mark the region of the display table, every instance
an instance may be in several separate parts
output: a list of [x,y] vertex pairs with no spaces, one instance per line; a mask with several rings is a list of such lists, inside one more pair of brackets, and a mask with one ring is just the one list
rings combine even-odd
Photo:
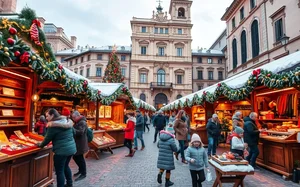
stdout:
[[43,149],[38,148],[28,151],[13,155],[10,155],[4,158],[0,159],[0,187],[26,187],[33,186],[38,187],[47,186],[53,182],[52,176],[53,166],[53,154],[51,150],[51,146]]
[[216,175],[216,177],[213,187],[222,186],[223,183],[234,183],[234,187],[237,187],[241,185],[243,187],[244,185],[243,181],[246,176],[248,175],[252,175],[254,174],[254,170],[252,166],[248,165],[232,165],[222,166],[216,162],[210,159],[209,162],[215,169]]

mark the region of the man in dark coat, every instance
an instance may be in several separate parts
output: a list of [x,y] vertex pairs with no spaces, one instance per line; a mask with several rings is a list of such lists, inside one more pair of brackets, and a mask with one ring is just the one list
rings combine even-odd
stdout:
[[143,141],[144,125],[144,118],[139,110],[137,110],[136,113],[136,124],[135,128],[134,145],[134,149],[138,150],[138,143],[137,139],[141,139],[140,140],[142,144],[141,150],[144,150],[145,146],[144,139]]
[[78,166],[79,167],[79,171],[73,175],[76,176],[80,176],[74,180],[77,181],[84,179],[85,177],[86,179],[86,164],[84,156],[85,153],[88,152],[89,147],[88,149],[87,129],[88,128],[87,126],[86,119],[83,115],[82,117],[78,111],[74,111],[72,114],[72,118],[75,123],[75,124],[73,127],[74,133],[74,137],[76,145],[77,151],[73,158],[75,162]]
[[219,123],[218,115],[217,114],[213,114],[212,118],[208,120],[208,122],[206,126],[207,131],[208,135],[208,156],[210,157],[212,152],[212,155],[215,155],[216,153],[216,149],[221,132],[221,127]]
[[164,115],[163,117],[163,113],[162,111],[158,111],[158,115],[154,117],[153,124],[153,125],[155,128],[154,140],[153,144],[154,143],[156,142],[158,133],[165,128],[167,121],[166,123],[166,119]]
[[257,113],[253,112],[251,112],[249,116],[244,118],[244,142],[247,143],[249,148],[250,148],[249,155],[246,159],[255,169],[256,166],[256,159],[259,154],[258,144],[259,140],[259,136],[260,132],[255,122],[257,119]]

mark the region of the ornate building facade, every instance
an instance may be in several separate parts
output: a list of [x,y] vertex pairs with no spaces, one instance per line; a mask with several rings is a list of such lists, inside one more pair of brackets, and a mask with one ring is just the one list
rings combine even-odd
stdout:
[[192,41],[191,30],[193,26],[191,22],[191,11],[192,1],[186,0],[181,1],[171,0],[169,11],[171,17],[169,20],[167,12],[163,12],[163,8],[159,5],[156,12],[154,10],[153,13],[152,18],[138,18],[134,17],[131,21],[132,37],[131,35],[132,45],[131,70],[130,89],[135,97],[141,98],[159,108],[171,101],[188,94],[192,93],[192,60],[191,45]]

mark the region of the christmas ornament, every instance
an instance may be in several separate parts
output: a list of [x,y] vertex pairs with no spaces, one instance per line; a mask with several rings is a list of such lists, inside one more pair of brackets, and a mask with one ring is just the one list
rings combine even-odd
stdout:
[[59,70],[62,70],[63,69],[63,65],[61,64],[59,64],[58,67]]
[[9,52],[4,52],[4,53],[8,58],[10,56]]
[[126,87],[123,87],[122,90],[124,92],[126,92]]
[[29,61],[30,55],[26,50],[20,57],[21,64],[25,63],[24,62],[28,63]]
[[32,60],[36,60],[38,58],[36,56],[32,56],[31,58]]
[[15,40],[11,38],[9,38],[8,37],[7,42],[9,45],[14,45],[15,44]]
[[39,20],[36,19],[32,21],[32,24],[30,28],[30,35],[31,39],[36,45],[41,46],[42,46],[42,45],[39,40],[39,32],[38,27],[41,27],[41,24]]
[[101,93],[100,89],[99,91],[98,89],[98,95],[102,94]]
[[253,73],[252,73],[255,77],[256,75],[256,79],[257,81],[259,74],[260,76],[261,70],[260,69],[256,69],[258,70],[253,70]]
[[10,49],[8,47],[4,47],[4,51],[6,52]]
[[204,90],[203,93],[204,96],[207,94]]
[[267,74],[268,77],[272,76],[270,75],[272,74]]
[[219,84],[216,86],[221,87],[221,83],[217,83]]
[[88,83],[88,81],[86,79],[83,83],[83,86],[86,87],[87,87]]
[[11,27],[9,28],[9,32],[12,36],[13,35],[17,34],[17,30],[13,27]]
[[14,54],[14,56],[18,57],[19,55],[20,57],[20,52],[19,51],[15,51]]

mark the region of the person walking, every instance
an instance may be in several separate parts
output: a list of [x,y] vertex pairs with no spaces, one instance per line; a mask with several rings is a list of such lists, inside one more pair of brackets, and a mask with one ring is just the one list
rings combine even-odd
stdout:
[[[43,142],[37,144],[38,147],[42,148],[52,141],[52,149],[54,153],[54,157],[53,158],[54,162],[54,166],[56,175],[57,187],[73,187],[72,174],[69,164],[71,158],[76,152],[76,147],[75,142],[73,136],[73,131],[72,129],[73,123],[71,120],[67,120],[66,117],[62,116],[55,109],[51,108],[46,111],[46,118],[48,122],[57,125],[56,127],[52,127],[52,124],[48,125],[47,132]],[[66,179],[66,185],[64,184]]]
[[191,140],[190,146],[188,148],[186,152],[186,160],[188,161],[189,165],[190,172],[192,180],[192,183],[193,187],[202,187],[202,182],[205,181],[205,177],[204,166],[209,172],[208,161],[208,157],[206,152],[203,146],[203,144],[199,135],[197,134],[193,134]]
[[124,157],[133,157],[135,152],[135,149],[132,149],[132,142],[134,138],[134,131],[136,120],[135,116],[134,118],[134,113],[128,113],[127,116],[128,119],[126,123],[127,124],[125,130],[124,128],[125,134],[124,144],[129,150],[129,154]]
[[45,135],[46,133],[47,123],[46,119],[44,115],[41,115],[38,122],[36,122],[34,129],[34,131],[38,133],[38,135],[46,136]]
[[251,112],[249,116],[244,118],[245,123],[244,128],[244,139],[245,143],[247,143],[250,150],[249,153],[248,157],[246,157],[246,159],[250,164],[252,166],[256,169],[256,161],[257,157],[259,154],[258,144],[259,140],[259,136],[260,132],[255,122],[256,122],[258,114],[254,112]]
[[171,116],[169,118],[169,123],[173,123],[173,125],[176,119],[176,112],[172,112]]
[[211,156],[211,152],[213,156],[214,155],[216,154],[216,149],[221,132],[221,127],[219,123],[218,115],[217,114],[213,114],[212,118],[208,120],[208,122],[206,126],[207,131],[208,135],[208,155],[209,159]]
[[187,125],[185,122],[185,112],[184,110],[180,110],[177,115],[174,124],[175,135],[177,140],[178,140],[180,148],[175,154],[176,159],[178,160],[178,156],[179,152],[181,155],[182,163],[188,164],[187,163],[185,159],[184,151],[185,147],[185,143],[187,139],[187,134],[188,132]]
[[165,170],[166,170],[166,175],[165,180],[166,178],[165,185],[166,187],[171,186],[174,184],[174,183],[170,181],[171,171],[175,169],[174,161],[173,152],[177,152],[177,147],[174,138],[175,136],[172,134],[166,131],[162,130],[163,131],[160,131],[159,141],[157,145],[159,149],[158,159],[157,163],[157,167],[159,170],[159,172],[157,176],[157,181],[160,185],[162,182],[162,176]]
[[138,140],[136,139],[140,139],[142,145],[141,150],[144,150],[145,146],[144,139],[143,140],[144,126],[144,118],[139,110],[137,110],[136,113],[136,124],[135,128],[134,145],[134,149],[137,150],[138,150]]
[[154,117],[153,124],[155,128],[154,140],[153,143],[156,143],[158,133],[165,128],[166,124],[166,120],[164,116],[163,117],[163,113],[160,109],[160,112],[159,110],[157,116]]
[[244,151],[247,147],[247,143],[244,143],[243,135],[244,131],[242,128],[237,126],[238,127],[235,127],[234,133],[231,135],[233,136],[231,142],[231,152],[236,153],[240,156],[243,157],[244,157]]
[[88,146],[87,131],[88,126],[87,125],[86,119],[83,115],[82,117],[78,111],[74,111],[72,114],[72,118],[75,123],[74,127],[73,125],[75,143],[76,143],[77,152],[76,153],[73,157],[73,159],[79,168],[78,172],[74,174],[75,177],[80,176],[74,180],[76,181],[79,181],[84,179],[85,178],[86,178],[87,171],[86,170],[86,164],[85,160],[84,155],[89,150]]
[[[232,118],[233,124],[237,124],[235,125],[233,125],[232,131],[234,131],[235,127],[238,126],[242,128],[244,127],[244,122],[242,114],[240,111],[239,111],[235,112],[235,113]],[[235,122],[237,123],[234,123]]]
[[151,120],[149,116],[149,113],[147,112],[145,112],[144,119],[144,131],[145,133],[147,127],[148,133],[150,131],[149,126],[151,124]]

